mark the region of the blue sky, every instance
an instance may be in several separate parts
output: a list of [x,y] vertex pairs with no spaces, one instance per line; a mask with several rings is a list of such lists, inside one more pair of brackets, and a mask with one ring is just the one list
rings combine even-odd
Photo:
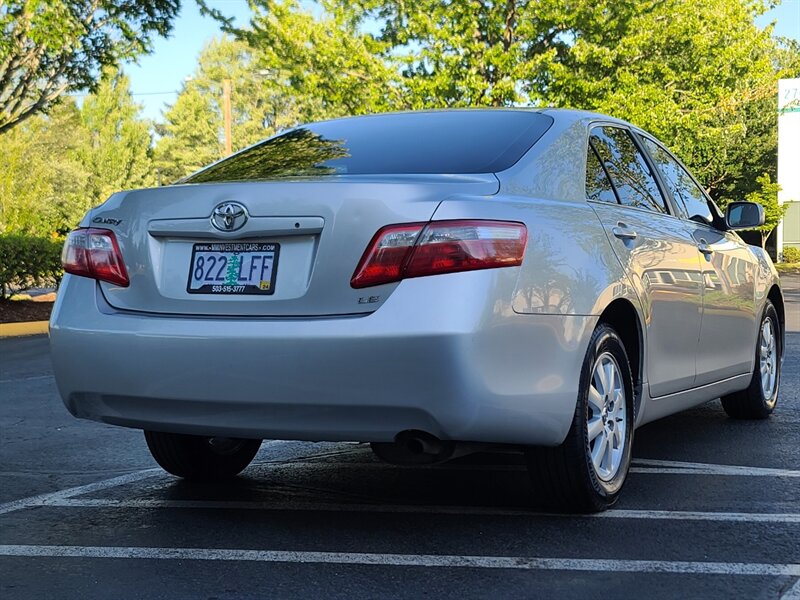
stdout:
[[[219,26],[213,19],[201,16],[194,0],[184,0],[180,15],[169,38],[156,40],[153,54],[140,58],[137,64],[126,65],[125,70],[131,80],[132,90],[138,102],[143,105],[144,117],[155,120],[160,119],[162,109],[173,102],[185,78],[191,75],[195,69],[197,57],[205,42],[210,38],[220,34]],[[775,34],[800,40],[800,0],[783,0],[782,4],[757,20],[761,27],[776,21]],[[237,24],[246,24],[249,19],[250,11],[246,0],[209,0],[209,5],[236,19]]]
[[[131,79],[131,86],[137,102],[144,107],[143,113],[146,118],[155,120],[160,118],[161,112],[165,105],[173,103],[184,80],[194,72],[199,54],[206,41],[212,37],[222,35],[218,23],[209,17],[201,16],[195,0],[183,0],[180,14],[174,25],[171,35],[166,39],[160,38],[155,41],[153,54],[138,58],[138,64],[125,65],[124,69]],[[211,0],[207,4],[236,19],[237,24],[244,25],[249,21],[250,11],[246,0]]]
[[800,0],[783,0],[783,2],[777,7],[763,15],[757,21],[758,25],[763,27],[774,21],[775,23],[775,35],[782,37],[792,38],[800,42]]

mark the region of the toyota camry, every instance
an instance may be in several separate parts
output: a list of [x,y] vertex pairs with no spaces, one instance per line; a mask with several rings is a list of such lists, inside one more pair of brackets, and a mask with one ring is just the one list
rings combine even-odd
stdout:
[[50,323],[52,354],[60,394],[73,416],[142,430],[155,461],[175,476],[197,479],[234,477],[252,461],[263,439],[369,442],[378,458],[402,464],[436,463],[476,449],[525,452],[537,504],[563,511],[591,512],[606,509],[616,502],[628,474],[634,430],[643,424],[719,397],[733,418],[765,418],[774,410],[779,390],[783,348],[784,305],[778,276],[766,252],[744,243],[736,231],[764,223],[761,206],[733,201],[723,214],[684,165],[655,137],[628,123],[599,114],[567,110],[477,109],[399,113],[348,118],[301,126],[265,140],[165,187],[118,192],[88,214],[66,240],[63,254],[64,276]]

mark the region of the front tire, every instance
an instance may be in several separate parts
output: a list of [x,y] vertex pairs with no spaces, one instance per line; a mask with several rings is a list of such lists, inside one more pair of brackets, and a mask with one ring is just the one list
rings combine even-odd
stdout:
[[262,441],[258,440],[208,437],[180,434],[145,431],[144,433],[148,448],[156,462],[166,471],[179,477],[195,480],[219,480],[236,476],[250,464],[260,448]]
[[772,303],[767,301],[760,326],[755,352],[755,366],[749,386],[744,390],[721,397],[722,407],[730,417],[738,419],[764,419],[770,416],[776,406],[779,391],[782,360],[782,338],[778,314]]
[[624,344],[614,329],[608,325],[601,323],[593,334],[582,366],[577,403],[571,427],[565,440],[560,446],[552,448],[531,448],[526,453],[529,471],[533,482],[537,505],[560,512],[588,513],[606,510],[615,504],[625,482],[630,465],[634,423],[634,399],[632,373]]

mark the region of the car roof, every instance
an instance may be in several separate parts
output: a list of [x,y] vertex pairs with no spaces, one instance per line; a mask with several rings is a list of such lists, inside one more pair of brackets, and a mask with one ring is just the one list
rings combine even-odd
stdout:
[[614,122],[626,125],[632,125],[626,121],[609,115],[587,110],[567,108],[546,108],[538,111],[559,120],[576,121],[599,121]]
[[433,114],[445,112],[467,112],[476,114],[499,111],[518,112],[533,112],[547,115],[555,120],[565,123],[584,121],[598,121],[613,122],[629,126],[633,126],[624,120],[604,114],[582,109],[547,107],[529,107],[516,106],[512,107],[469,107],[447,108],[436,108],[417,110],[395,111],[349,116],[310,122],[304,125],[359,119],[377,119],[385,116],[411,114]]

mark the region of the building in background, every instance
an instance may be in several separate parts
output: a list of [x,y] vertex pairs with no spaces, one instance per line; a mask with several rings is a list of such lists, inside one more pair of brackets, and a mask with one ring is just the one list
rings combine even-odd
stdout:
[[789,202],[790,206],[776,232],[776,251],[779,257],[782,256],[783,248],[787,246],[793,246],[800,249],[800,79],[780,79],[778,89],[778,182],[781,187],[778,197],[779,203]]

